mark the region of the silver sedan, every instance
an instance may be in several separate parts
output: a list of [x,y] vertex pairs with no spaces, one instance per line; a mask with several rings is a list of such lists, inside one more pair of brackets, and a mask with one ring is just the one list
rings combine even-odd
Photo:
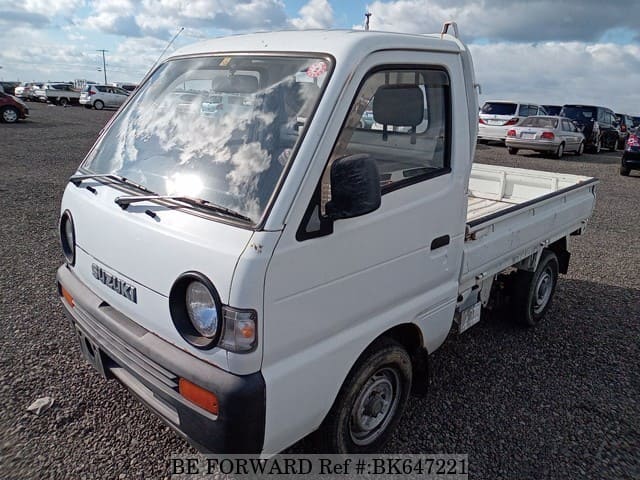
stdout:
[[566,151],[573,151],[576,155],[580,155],[584,152],[585,138],[583,134],[569,118],[555,116],[534,116],[527,118],[518,126],[511,129],[507,132],[506,145],[510,154],[515,155],[520,150],[531,150],[544,153],[551,153],[557,158],[561,158]]

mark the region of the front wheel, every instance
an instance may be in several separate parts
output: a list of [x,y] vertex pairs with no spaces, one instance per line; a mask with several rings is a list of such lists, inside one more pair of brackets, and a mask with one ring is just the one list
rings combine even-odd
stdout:
[[544,250],[542,254],[535,272],[521,271],[517,272],[514,284],[514,310],[518,320],[526,326],[532,327],[540,322],[550,307],[554,295],[558,277],[559,267],[558,259],[555,253],[549,250]]
[[2,109],[1,114],[1,118],[3,122],[8,123],[15,123],[17,122],[19,117],[19,113],[17,109],[13,107],[9,106]]
[[519,149],[512,147],[507,147],[508,151],[508,153],[512,155],[516,155],[518,153]]
[[398,423],[406,406],[412,382],[412,367],[409,355],[399,343],[389,338],[382,337],[369,346],[357,361],[347,377],[331,409],[321,426],[312,436],[317,451],[323,453],[345,454],[349,453],[360,454],[378,452],[387,441]]

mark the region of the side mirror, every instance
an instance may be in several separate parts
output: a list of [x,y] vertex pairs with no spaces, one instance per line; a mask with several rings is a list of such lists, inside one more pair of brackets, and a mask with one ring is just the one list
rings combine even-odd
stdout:
[[328,217],[333,220],[351,218],[367,214],[376,210],[380,207],[381,201],[380,175],[375,161],[368,154],[357,154],[340,158],[334,161],[331,167],[330,177],[331,187],[331,199],[326,206],[326,212]]

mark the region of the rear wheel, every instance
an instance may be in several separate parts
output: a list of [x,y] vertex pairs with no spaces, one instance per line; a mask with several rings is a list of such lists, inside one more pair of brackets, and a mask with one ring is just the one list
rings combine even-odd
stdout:
[[576,156],[581,156],[584,152],[585,147],[584,142],[581,142],[578,147],[578,148],[575,153]]
[[59,105],[64,107],[65,106],[69,103],[69,100],[66,98],[61,98],[57,100]]
[[410,357],[404,348],[397,342],[389,338],[381,337],[365,350],[347,377],[330,411],[318,431],[311,435],[317,451],[324,453],[369,453],[379,451],[389,438],[399,421],[407,403],[412,381],[412,369]]
[[104,103],[100,100],[96,100],[93,105],[96,110],[102,110],[104,107]]
[[554,155],[556,159],[561,159],[564,153],[564,143],[561,143],[558,147]]
[[536,272],[518,271],[513,285],[514,289],[514,310],[518,320],[523,324],[530,327],[535,326],[544,316],[551,305],[557,282],[559,267],[559,263],[556,254],[549,250],[544,250],[535,271]]
[[3,122],[8,123],[14,123],[18,121],[19,117],[19,113],[17,109],[13,107],[9,106],[8,106],[1,110],[1,118]]
[[512,155],[516,155],[518,153],[519,149],[512,147],[507,147],[508,151],[508,153]]

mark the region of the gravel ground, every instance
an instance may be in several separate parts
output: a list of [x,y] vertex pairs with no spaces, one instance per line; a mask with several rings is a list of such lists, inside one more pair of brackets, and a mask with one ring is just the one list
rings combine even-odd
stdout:
[[[560,280],[553,306],[545,322],[533,330],[523,330],[503,316],[495,315],[461,336],[453,336],[432,358],[434,380],[428,397],[411,399],[403,421],[386,451],[397,453],[468,453],[472,479],[574,478],[615,479],[640,478],[639,362],[640,358],[640,271],[637,251],[640,232],[640,179],[637,172],[627,179],[618,175],[619,152],[566,158],[560,161],[533,155],[509,156],[503,146],[478,146],[478,162],[596,176],[600,178],[596,211],[585,236],[575,238],[570,272]],[[170,454],[195,452],[136,401],[117,382],[105,382],[81,359],[76,339],[64,315],[55,290],[55,270],[62,261],[57,234],[58,207],[65,184],[112,113],[32,104],[32,119],[15,125],[0,124],[0,289],[0,366],[2,414],[0,420],[0,478],[161,478],[166,475]],[[36,398],[47,395],[55,398],[55,405],[39,417],[25,410]]]

